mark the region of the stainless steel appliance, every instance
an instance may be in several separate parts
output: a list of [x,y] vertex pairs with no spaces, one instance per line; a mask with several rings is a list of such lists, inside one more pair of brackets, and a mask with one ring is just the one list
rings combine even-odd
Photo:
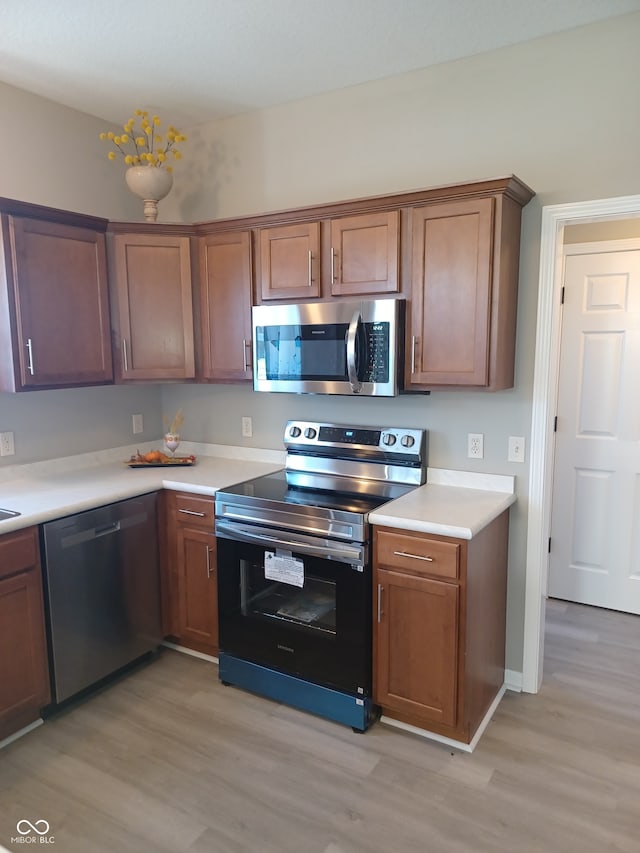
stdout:
[[372,576],[368,515],[373,509],[426,481],[426,431],[416,429],[360,427],[292,420],[285,426],[286,469],[232,486],[215,494],[219,607],[219,678],[229,683],[352,726],[364,732],[373,718],[371,657],[372,639]]
[[374,396],[393,396],[398,393],[402,367],[399,355],[402,351],[404,310],[405,303],[401,298],[345,302],[311,302],[298,305],[261,305],[252,309],[254,363],[253,368],[254,391]]
[[45,560],[45,592],[52,670],[52,694],[55,705],[61,703],[142,656],[157,649],[161,641],[160,609],[155,494],[148,494],[45,523],[42,528],[42,541]]

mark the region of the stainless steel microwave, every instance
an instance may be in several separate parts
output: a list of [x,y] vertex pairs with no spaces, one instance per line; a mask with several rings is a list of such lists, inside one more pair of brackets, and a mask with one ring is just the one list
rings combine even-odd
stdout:
[[253,344],[253,388],[257,391],[372,396],[395,396],[398,392],[401,366],[398,354],[401,350],[404,319],[404,300],[396,298],[355,301],[312,302],[294,305],[263,305],[252,308]]

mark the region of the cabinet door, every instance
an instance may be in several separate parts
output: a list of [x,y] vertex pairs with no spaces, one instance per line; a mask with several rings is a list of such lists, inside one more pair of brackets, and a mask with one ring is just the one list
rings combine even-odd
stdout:
[[379,569],[377,573],[376,634],[374,669],[374,700],[384,708],[407,714],[412,719],[452,726],[456,724],[456,710],[458,667],[458,615],[459,587],[454,584]]
[[399,227],[399,210],[335,219],[331,221],[330,283],[332,295],[361,295],[394,292],[398,291]]
[[9,388],[9,378],[3,377],[2,386],[11,390],[111,383],[113,377],[106,263],[105,234],[89,229],[35,219],[8,216],[5,222],[5,259],[13,285],[13,301],[15,305],[14,377]]
[[38,718],[40,709],[50,701],[50,693],[37,532],[34,527],[29,529],[0,537],[0,740]]
[[251,336],[252,276],[251,233],[247,231],[234,233],[210,235],[199,238],[200,270],[200,295],[202,347],[202,378],[223,381],[251,380]]
[[126,380],[172,380],[195,378],[192,290],[189,237],[157,234],[118,234],[114,236],[114,281],[117,309],[119,372],[119,378]]
[[216,654],[218,649],[217,575],[216,570],[216,542],[215,535],[208,531],[186,525],[179,525],[177,530],[178,570],[178,622],[177,629],[180,640],[188,646],[209,654]]
[[260,229],[259,233],[260,247],[260,278],[261,296],[263,300],[282,299],[316,298],[320,296],[320,222]]
[[410,319],[408,334],[405,386],[409,388],[419,386],[487,386],[489,379],[488,371],[489,361],[493,220],[494,198],[482,198],[423,206],[412,211],[412,273]]

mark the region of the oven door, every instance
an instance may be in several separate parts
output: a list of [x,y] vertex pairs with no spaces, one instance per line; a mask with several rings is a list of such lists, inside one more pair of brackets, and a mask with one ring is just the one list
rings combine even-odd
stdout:
[[237,525],[221,520],[216,525],[219,608],[219,647],[223,653],[321,685],[365,697],[371,696],[371,569],[364,557],[366,548],[360,544],[347,544],[250,525]]

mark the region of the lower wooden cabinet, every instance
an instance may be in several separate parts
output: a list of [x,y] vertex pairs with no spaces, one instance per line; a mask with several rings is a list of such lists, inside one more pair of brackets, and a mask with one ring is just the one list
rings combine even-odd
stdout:
[[163,607],[165,633],[181,645],[207,654],[216,655],[218,650],[218,620],[216,554],[216,540],[214,532],[214,497],[177,492],[163,492],[165,528],[162,536],[165,540]]
[[384,715],[464,743],[470,742],[504,682],[504,665],[508,524],[508,512],[504,512],[470,541],[381,527],[374,527],[374,701],[381,706]]
[[50,693],[41,574],[37,528],[33,527],[0,536],[0,740],[38,719],[41,708],[50,702]]

